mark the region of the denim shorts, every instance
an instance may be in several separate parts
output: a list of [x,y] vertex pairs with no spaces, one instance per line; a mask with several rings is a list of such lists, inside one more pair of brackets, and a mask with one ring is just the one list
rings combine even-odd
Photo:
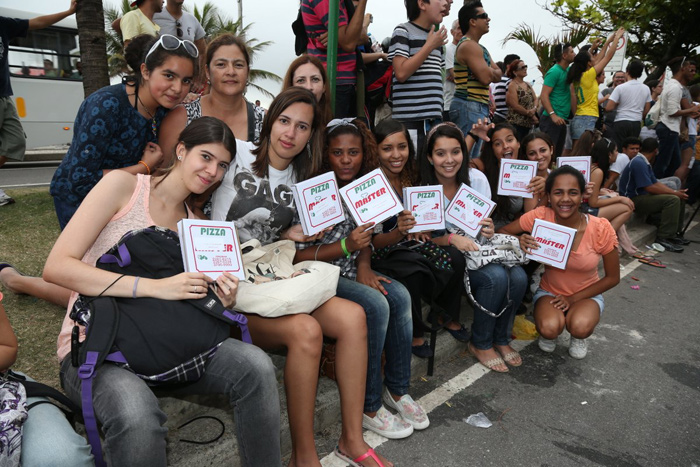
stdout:
[[[538,288],[533,297],[532,304],[536,304],[539,298],[546,296],[550,296],[554,297],[556,295],[539,287]],[[602,315],[604,308],[604,300],[602,294],[597,295],[589,298],[596,302],[599,306],[600,314]]]
[[694,148],[696,144],[697,136],[698,135],[689,135],[689,137],[688,141],[681,143],[681,151],[682,151],[689,148]]
[[595,124],[598,118],[593,116],[576,115],[571,121],[570,125],[570,129],[571,135],[572,140],[578,140],[581,136],[585,130],[595,130]]

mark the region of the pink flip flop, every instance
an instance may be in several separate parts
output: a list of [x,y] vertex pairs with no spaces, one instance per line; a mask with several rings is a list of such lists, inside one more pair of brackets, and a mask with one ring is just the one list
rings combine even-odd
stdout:
[[379,467],[384,467],[384,464],[380,460],[375,451],[371,448],[365,453],[355,459],[350,458],[341,451],[337,445],[334,452],[335,455],[353,467],[364,467],[359,463],[361,462],[369,457],[370,457],[377,463]]

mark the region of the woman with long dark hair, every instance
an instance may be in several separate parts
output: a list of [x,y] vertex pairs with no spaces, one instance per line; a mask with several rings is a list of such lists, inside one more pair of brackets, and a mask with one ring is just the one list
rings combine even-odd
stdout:
[[196,69],[198,50],[192,42],[181,40],[169,35],[164,35],[157,39],[150,36],[138,36],[131,41],[126,52],[126,59],[135,73],[135,80],[103,88],[92,94],[82,103],[75,121],[74,135],[70,148],[53,176],[50,188],[60,225],[63,229],[87,194],[105,174],[112,170],[121,169],[133,174],[142,173],[149,175],[161,164],[163,154],[157,143],[159,126],[167,111],[181,102],[189,92]]
[[[446,330],[457,340],[467,342],[470,334],[459,320],[461,291],[465,262],[463,255],[454,247],[439,247],[431,242],[428,233],[407,234],[415,224],[415,219],[409,210],[405,210],[375,227],[375,234],[372,242],[375,248],[372,261],[372,268],[402,282],[411,294],[413,322],[413,333],[412,352],[418,357],[427,358],[433,354],[423,334],[429,329],[423,322],[421,299],[432,305],[432,312],[437,313],[436,322],[445,326]],[[396,120],[386,119],[376,126],[374,133],[379,150],[379,165],[395,192],[401,196],[404,187],[414,186],[417,182],[413,144],[405,126]],[[432,253],[423,254],[402,245],[410,239],[427,242],[422,248],[432,248]]]
[[[216,285],[216,293],[224,306],[232,307],[236,300],[238,279],[228,272],[213,281],[202,273],[183,273],[165,279],[150,279],[118,274],[95,267],[97,260],[127,232],[155,225],[176,231],[178,220],[194,217],[184,202],[194,194],[201,193],[224,176],[236,152],[236,142],[228,126],[215,118],[201,118],[182,132],[170,170],[152,176],[115,170],[103,177],[85,199],[55,244],[47,260],[43,273],[46,280],[73,291],[58,339],[58,357],[61,362],[61,383],[67,394],[76,404],[83,405],[83,391],[78,367],[72,365],[70,356],[72,330],[75,324],[71,317],[72,306],[79,293],[86,296],[147,297],[163,300],[184,300],[205,298],[209,287]],[[197,381],[161,389],[178,394],[225,394],[234,412],[239,451],[243,465],[267,467],[281,464],[279,440],[279,400],[274,368],[268,356],[256,347],[228,337],[206,361],[206,370]],[[117,364],[106,362],[99,368],[93,381],[92,403],[96,417],[103,427],[106,459],[109,465],[167,465],[165,417],[150,386],[132,371]],[[81,328],[81,340],[85,339],[85,330]]]
[[[474,319],[468,349],[485,367],[497,372],[508,372],[506,364],[519,367],[522,363],[521,355],[510,346],[511,334],[515,313],[520,305],[527,286],[527,275],[521,266],[507,267],[501,264],[491,263],[477,269],[465,270],[465,287],[468,283],[474,304]],[[420,161],[425,161],[421,170],[423,183],[443,185],[446,206],[453,200],[463,182],[484,196],[491,198],[491,189],[485,176],[475,168],[469,168],[469,156],[463,135],[457,127],[448,123],[435,126],[427,136],[425,156]],[[468,256],[470,252],[478,251],[480,238],[474,238],[462,232],[455,226],[447,223],[445,231],[433,232],[433,241],[440,246],[451,246]],[[480,221],[482,226],[479,236],[489,240],[494,234],[494,223],[489,217]]]
[[[323,336],[336,340],[336,379],[338,384],[342,417],[342,429],[336,452],[339,457],[359,464],[364,459],[385,462],[362,438],[363,405],[367,364],[367,331],[365,313],[360,305],[334,296],[310,314],[297,314],[271,318],[246,313],[253,343],[265,349],[287,349],[284,376],[292,444],[291,465],[318,465],[319,461],[314,440],[314,413]],[[292,225],[296,212],[291,186],[317,173],[321,165],[324,132],[316,99],[312,92],[300,87],[292,87],[279,94],[272,102],[264,120],[258,145],[238,140],[236,160],[212,198],[212,218],[235,222],[241,243],[255,238],[265,245],[284,239],[308,243],[318,238],[304,236],[300,224]]]
[[607,38],[600,53],[594,59],[589,50],[582,50],[575,57],[567,73],[567,83],[571,85],[577,101],[576,111],[570,127],[572,142],[574,145],[585,130],[593,130],[599,115],[598,102],[598,88],[597,75],[603,71],[612,58],[617,48],[617,44],[624,33],[624,28],[619,28],[614,35]]

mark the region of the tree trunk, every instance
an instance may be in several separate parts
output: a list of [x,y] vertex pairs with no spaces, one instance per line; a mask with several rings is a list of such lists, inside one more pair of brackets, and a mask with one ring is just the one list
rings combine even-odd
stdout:
[[109,81],[106,50],[105,27],[102,0],[81,0],[78,4],[76,16],[79,34],[79,41],[83,74],[83,84],[85,97],[105,86],[109,85]]

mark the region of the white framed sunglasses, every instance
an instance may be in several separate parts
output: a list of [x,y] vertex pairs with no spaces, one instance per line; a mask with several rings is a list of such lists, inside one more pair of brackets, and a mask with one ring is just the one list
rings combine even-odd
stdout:
[[182,40],[172,35],[166,34],[162,34],[150,49],[146,55],[144,61],[147,61],[148,57],[157,49],[160,44],[165,50],[176,50],[180,47],[183,47],[188,54],[193,58],[198,58],[199,52],[194,43],[188,40]]

